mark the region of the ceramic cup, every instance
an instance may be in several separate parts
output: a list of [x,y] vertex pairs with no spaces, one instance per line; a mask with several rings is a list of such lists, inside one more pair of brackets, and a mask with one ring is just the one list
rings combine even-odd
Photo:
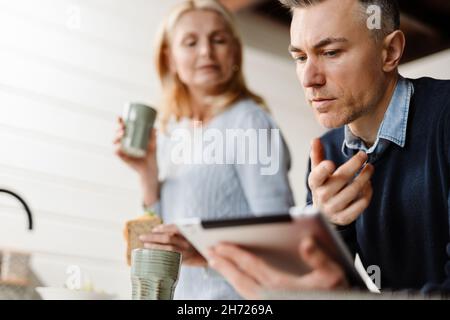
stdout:
[[132,296],[132,300],[172,300],[174,295],[175,290],[178,279],[181,263],[181,254],[177,252],[153,249],[133,249],[131,258],[132,260],[131,268]]
[[124,152],[131,157],[140,158],[144,157],[146,153],[151,131],[155,122],[157,111],[151,107],[147,105],[139,103],[127,103],[124,108],[123,113],[123,119],[125,123],[125,134],[121,142],[121,147]]

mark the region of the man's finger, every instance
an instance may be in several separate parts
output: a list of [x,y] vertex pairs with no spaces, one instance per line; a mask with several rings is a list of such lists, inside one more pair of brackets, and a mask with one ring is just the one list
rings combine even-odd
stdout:
[[244,272],[252,275],[259,283],[263,283],[268,284],[273,280],[274,274],[279,273],[268,265],[261,259],[250,253],[236,246],[227,244],[223,244],[216,246],[215,251],[216,255],[219,255],[231,261]]
[[258,282],[242,270],[231,261],[216,254],[211,253],[208,257],[208,262],[210,266],[224,276],[236,290],[240,295],[247,299],[259,299],[262,289]]
[[354,202],[344,210],[338,213],[333,217],[329,218],[331,222],[338,225],[343,226],[349,225],[359,217],[369,205],[372,197],[372,188],[370,182],[368,182],[362,193],[360,198]]
[[327,213],[337,213],[343,210],[351,203],[360,197],[364,189],[374,173],[374,169],[372,165],[367,164],[354,180],[350,184],[346,186],[337,194],[328,201],[324,208]]
[[313,270],[309,273],[296,279],[296,287],[305,290],[331,289],[339,286],[345,284],[346,280],[342,270],[316,243],[313,238],[306,238],[299,244],[299,251],[303,261]]
[[324,159],[324,152],[322,144],[319,138],[316,138],[312,140],[311,145],[311,150],[310,154],[311,162],[311,169],[313,169],[319,165]]
[[328,269],[320,269],[309,273],[303,276],[299,277],[293,281],[293,287],[297,290],[309,291],[326,290],[333,290],[338,288],[347,286],[347,280],[341,268],[337,264],[333,263],[334,264],[330,264]]
[[313,270],[317,269],[326,268],[331,261],[332,261],[323,251],[316,243],[313,238],[309,237],[302,240],[299,247],[299,251],[302,258],[305,263]]
[[333,173],[335,169],[335,166],[333,162],[329,161],[323,161],[311,171],[309,176],[308,179],[308,184],[312,191],[313,190],[320,186],[324,184],[327,180]]
[[362,151],[360,151],[354,156],[349,160],[338,168],[334,173],[333,175],[337,175],[345,177],[349,179],[349,180],[354,178],[354,177],[362,167],[366,161],[367,161],[368,157],[366,153]]

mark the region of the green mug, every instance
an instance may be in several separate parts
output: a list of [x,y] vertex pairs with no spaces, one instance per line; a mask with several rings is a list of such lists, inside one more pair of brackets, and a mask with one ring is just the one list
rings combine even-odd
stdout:
[[173,300],[175,290],[179,275],[181,263],[181,254],[177,252],[171,251],[143,248],[145,249],[134,249],[131,254],[131,270],[132,292],[132,300]]
[[140,103],[127,103],[123,111],[123,118],[125,125],[125,134],[121,142],[121,148],[123,152],[132,157],[141,158],[146,155],[150,134],[155,122],[157,111],[150,106]]

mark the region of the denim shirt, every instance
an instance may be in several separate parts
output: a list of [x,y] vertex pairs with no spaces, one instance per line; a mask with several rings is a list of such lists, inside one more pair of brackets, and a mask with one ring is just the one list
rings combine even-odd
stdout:
[[400,76],[392,98],[379,129],[375,143],[369,148],[366,147],[365,143],[351,132],[347,124],[344,129],[345,137],[342,147],[342,153],[349,158],[361,150],[368,154],[368,162],[373,163],[379,158],[392,142],[403,148],[405,144],[409,109],[411,98],[414,92],[413,84],[408,80]]

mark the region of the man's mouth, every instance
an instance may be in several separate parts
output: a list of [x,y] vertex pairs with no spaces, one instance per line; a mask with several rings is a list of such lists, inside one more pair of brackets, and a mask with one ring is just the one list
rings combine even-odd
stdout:
[[335,98],[315,98],[311,99],[311,101],[316,102],[327,101],[331,100],[335,100]]
[[311,102],[312,106],[319,112],[327,112],[329,107],[336,99],[334,98],[315,98],[311,100]]

